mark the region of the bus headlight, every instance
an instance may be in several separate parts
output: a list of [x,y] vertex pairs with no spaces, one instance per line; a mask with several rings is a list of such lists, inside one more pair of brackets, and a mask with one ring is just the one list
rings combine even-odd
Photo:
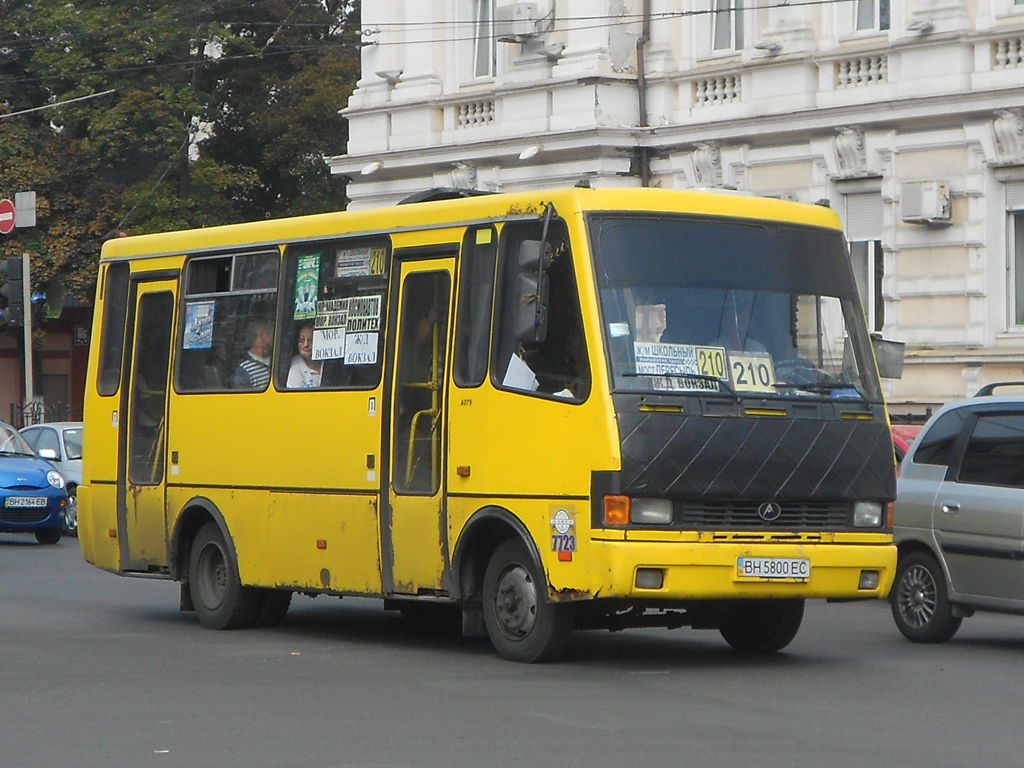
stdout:
[[854,503],[854,527],[880,527],[882,522],[882,505],[878,502],[862,502]]
[[51,470],[47,472],[46,479],[51,486],[58,489],[64,488],[65,482],[61,474],[55,470]]
[[630,506],[630,522],[637,524],[656,525],[667,525],[672,522],[673,512],[672,500],[666,499],[643,498],[632,498]]

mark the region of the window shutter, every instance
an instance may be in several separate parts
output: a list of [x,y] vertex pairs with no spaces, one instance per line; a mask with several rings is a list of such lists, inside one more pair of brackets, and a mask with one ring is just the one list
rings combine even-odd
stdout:
[[846,221],[847,239],[852,242],[881,240],[882,235],[884,216],[884,208],[880,192],[846,194]]
[[1024,209],[1024,182],[1009,182],[1005,184],[1006,210],[1020,210]]

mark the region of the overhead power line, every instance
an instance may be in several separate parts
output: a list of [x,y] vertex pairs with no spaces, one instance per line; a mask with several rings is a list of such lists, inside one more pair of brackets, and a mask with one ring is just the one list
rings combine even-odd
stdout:
[[41,106],[10,113],[0,114],[0,120],[7,118],[41,111],[62,106],[68,104],[84,101],[114,93],[118,89],[109,89],[104,91],[88,95]]

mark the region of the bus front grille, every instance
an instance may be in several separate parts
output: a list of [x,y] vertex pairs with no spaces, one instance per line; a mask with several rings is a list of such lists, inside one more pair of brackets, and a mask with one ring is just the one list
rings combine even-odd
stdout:
[[674,511],[674,525],[683,529],[704,530],[837,531],[852,529],[852,505],[847,502],[778,502],[778,518],[771,520],[763,519],[761,512],[765,504],[754,502],[715,501],[684,502],[677,500]]

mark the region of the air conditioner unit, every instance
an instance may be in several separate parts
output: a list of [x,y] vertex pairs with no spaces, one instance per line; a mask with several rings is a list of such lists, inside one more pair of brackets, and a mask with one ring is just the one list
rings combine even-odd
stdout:
[[497,40],[501,42],[521,43],[538,35],[538,23],[540,16],[537,3],[520,2],[495,7],[495,35]]
[[947,183],[935,181],[905,183],[901,185],[900,197],[901,219],[908,223],[937,224],[949,224],[951,216],[951,202]]

